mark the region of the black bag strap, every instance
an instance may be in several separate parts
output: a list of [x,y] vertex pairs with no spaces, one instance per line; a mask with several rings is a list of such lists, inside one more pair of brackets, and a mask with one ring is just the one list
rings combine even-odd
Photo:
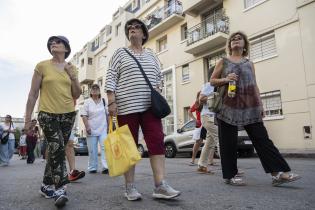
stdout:
[[149,86],[152,92],[154,89],[146,75],[140,63],[135,57],[136,56],[134,56],[125,48],[123,48],[135,61],[137,64],[140,70],[143,75],[144,78]]

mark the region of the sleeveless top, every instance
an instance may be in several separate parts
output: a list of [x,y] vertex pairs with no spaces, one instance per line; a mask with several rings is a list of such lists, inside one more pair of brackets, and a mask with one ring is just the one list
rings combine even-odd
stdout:
[[261,99],[256,87],[257,86],[252,67],[251,63],[248,59],[244,58],[238,63],[234,63],[226,58],[223,58],[223,70],[222,76],[225,77],[230,73],[234,73],[238,75],[238,81],[236,81],[236,95],[232,98],[227,96],[227,87],[223,96],[223,105],[221,111],[217,115],[218,119],[235,126],[242,126],[255,123],[263,121],[261,116],[262,108]]

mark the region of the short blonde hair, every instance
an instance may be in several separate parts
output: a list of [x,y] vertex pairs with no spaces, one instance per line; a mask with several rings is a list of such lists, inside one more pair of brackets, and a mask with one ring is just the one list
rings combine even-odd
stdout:
[[233,33],[229,36],[229,37],[226,43],[226,52],[228,55],[232,55],[231,42],[232,38],[237,35],[243,36],[242,37],[244,40],[244,47],[243,51],[242,56],[248,56],[249,54],[249,42],[247,36],[244,32],[240,31],[238,31]]

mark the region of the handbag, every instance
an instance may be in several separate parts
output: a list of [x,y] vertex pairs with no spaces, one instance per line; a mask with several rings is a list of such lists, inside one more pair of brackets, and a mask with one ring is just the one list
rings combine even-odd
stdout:
[[[9,138],[10,132],[3,132],[1,135],[1,144],[6,144],[8,142]],[[11,127],[12,122],[10,122],[10,125],[9,129],[10,131]]]
[[123,175],[125,173],[133,166],[142,159],[138,151],[133,137],[128,126],[129,125],[125,125],[120,127],[118,125],[117,116],[116,119],[116,130],[113,131],[113,119],[114,118],[110,117],[109,124],[109,133],[104,141],[106,158],[108,164],[109,174],[111,177]]
[[[212,112],[216,113],[220,112],[221,109],[223,105],[223,97],[226,90],[226,85],[221,85],[223,86],[217,87],[217,90],[213,92],[213,93],[208,96],[207,101],[208,109]],[[223,68],[220,79],[221,78],[222,78],[225,72],[224,64],[225,62],[223,64]]]
[[170,106],[168,104],[165,98],[157,91],[153,88],[142,67],[138,60],[126,49],[124,48],[125,51],[134,59],[138,66],[144,78],[149,86],[151,90],[151,108],[154,115],[155,116],[158,118],[163,118],[170,114],[171,112]]

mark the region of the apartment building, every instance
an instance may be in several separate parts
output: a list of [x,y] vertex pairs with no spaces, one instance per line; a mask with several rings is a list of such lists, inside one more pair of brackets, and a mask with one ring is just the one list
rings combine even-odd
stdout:
[[[250,58],[255,64],[257,80],[259,85],[266,114],[264,121],[271,138],[280,149],[304,150],[315,149],[314,132],[315,114],[315,63],[312,52],[315,46],[315,25],[311,23],[315,18],[315,0],[310,0],[149,0],[131,0],[123,7],[118,9],[113,16],[112,22],[105,26],[93,40],[87,43],[81,51],[75,54],[73,61],[79,68],[79,77],[84,93],[77,106],[81,106],[88,95],[89,88],[94,82],[104,86],[104,79],[111,55],[118,47],[129,46],[123,31],[124,22],[133,17],[141,18],[148,26],[150,37],[145,46],[155,51],[162,64],[164,79],[164,86],[163,93],[169,102],[173,112],[163,120],[165,134],[176,132],[177,128],[188,120],[188,109],[195,99],[196,93],[209,78],[217,61],[225,54],[225,44],[229,33],[240,30],[244,31],[249,37],[251,45]],[[83,127],[79,127],[83,136],[84,134]]]

